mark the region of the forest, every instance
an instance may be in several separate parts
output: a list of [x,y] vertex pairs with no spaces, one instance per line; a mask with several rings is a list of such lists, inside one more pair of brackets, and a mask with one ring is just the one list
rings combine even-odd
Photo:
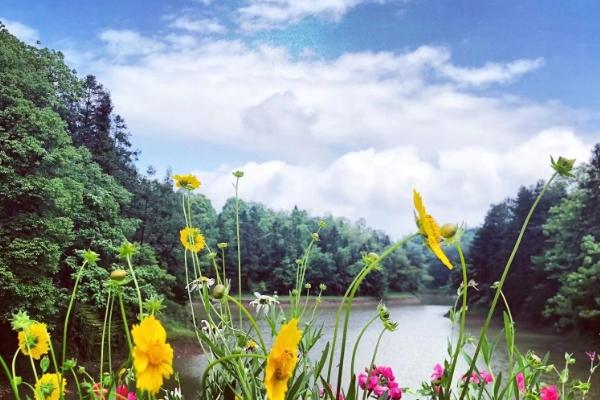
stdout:
[[[91,249],[100,255],[99,261],[85,270],[78,293],[78,311],[70,328],[75,332],[96,327],[105,297],[104,283],[112,270],[123,263],[117,249],[127,240],[140,248],[133,261],[144,297],[160,295],[174,304],[186,302],[179,231],[185,225],[180,211],[181,194],[175,191],[170,170],[161,178],[153,168],[140,172],[135,165],[139,157],[124,119],[113,107],[109,89],[91,75],[81,77],[67,66],[60,52],[24,44],[0,25],[0,305],[0,337],[10,330],[9,316],[21,308],[60,332],[57,322],[63,319],[64,307],[74,283],[74,272],[81,263],[80,250]],[[515,316],[534,320],[564,331],[600,332],[600,296],[597,290],[600,268],[600,166],[600,145],[596,145],[589,161],[578,168],[575,183],[558,182],[542,202],[528,230],[504,292]],[[310,260],[306,282],[327,285],[326,295],[341,295],[361,266],[361,253],[381,251],[394,240],[384,232],[369,228],[364,221],[353,221],[330,215],[316,216],[302,209],[301,204],[291,210],[273,210],[259,203],[240,201],[242,275],[252,292],[285,294],[294,281],[296,263],[321,221],[326,222]],[[467,262],[477,286],[475,304],[486,304],[525,216],[543,183],[522,187],[514,197],[491,206],[481,227],[467,229],[464,237]],[[457,293],[459,271],[447,272],[422,244],[422,239],[414,238],[404,250],[393,254],[362,284],[360,295],[382,296],[394,292],[430,292]],[[234,274],[236,261],[235,200],[228,200],[222,210],[215,210],[208,198],[196,193],[192,199],[193,212],[210,248],[226,242],[226,261]],[[126,290],[126,301],[135,305],[135,294]],[[456,254],[449,250],[450,258],[456,261]]]

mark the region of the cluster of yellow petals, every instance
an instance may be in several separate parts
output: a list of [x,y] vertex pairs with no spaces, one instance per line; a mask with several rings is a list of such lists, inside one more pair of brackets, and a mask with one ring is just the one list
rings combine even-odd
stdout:
[[166,341],[166,331],[160,322],[153,315],[143,318],[140,324],[134,325],[132,329],[132,334],[134,345],[132,352],[133,358],[133,364],[136,375],[136,385],[139,390],[146,391],[152,394],[156,394],[163,384],[163,378],[168,379],[173,373],[172,363],[173,361],[173,349]]
[[268,356],[265,374],[265,384],[268,400],[284,400],[288,387],[288,381],[292,374],[298,361],[297,352],[302,333],[297,327],[298,320],[293,318],[290,322],[282,326],[277,336]]
[[195,176],[191,174],[187,174],[183,175],[174,175],[173,178],[175,182],[176,187],[188,190],[194,190],[200,187],[201,183],[199,179]]
[[49,342],[50,338],[46,324],[36,322],[31,324],[26,328],[18,333],[19,348],[24,355],[29,355],[36,360],[39,359],[49,351]]
[[188,227],[180,230],[180,240],[182,244],[187,250],[197,253],[204,249],[205,245],[205,239],[198,228]]
[[447,268],[452,269],[452,264],[442,249],[440,245],[442,238],[439,226],[433,217],[427,213],[420,194],[415,190],[413,190],[413,198],[414,204],[417,214],[417,223],[421,234],[425,239],[427,244],[431,250],[436,256]]
[[36,382],[35,387],[35,400],[58,400],[61,396],[61,388],[63,397],[64,396],[66,384],[66,380],[62,378],[60,374],[52,373],[54,374],[46,373]]

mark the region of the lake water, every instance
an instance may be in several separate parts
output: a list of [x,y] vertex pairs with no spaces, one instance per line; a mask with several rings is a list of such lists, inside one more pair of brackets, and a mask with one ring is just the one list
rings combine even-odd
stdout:
[[[377,364],[392,365],[397,380],[402,387],[418,388],[421,381],[429,379],[434,364],[443,362],[447,349],[447,338],[457,335],[448,319],[444,317],[449,306],[431,305],[400,305],[389,307],[392,319],[400,323],[397,331],[384,334],[376,361]],[[542,357],[546,352],[551,351],[551,362],[557,365],[564,365],[564,351],[574,352],[578,361],[572,368],[575,377],[586,379],[589,364],[584,353],[587,349],[583,348],[583,344],[575,341],[567,341],[560,336],[543,334],[517,326],[518,332],[517,345],[522,352],[529,348]],[[179,371],[185,398],[195,398],[199,384],[199,379],[205,365],[205,359],[201,354],[176,358],[175,369]],[[357,369],[362,369],[369,364],[381,324],[377,322],[373,323],[362,339],[356,362]],[[352,346],[360,330],[368,320],[375,315],[375,306],[361,306],[353,309],[350,325],[348,343]],[[335,317],[336,308],[322,308],[319,322],[324,324],[325,337],[331,338]],[[503,370],[507,362],[504,354],[499,353],[493,366],[495,374]],[[600,399],[600,374],[596,374],[593,381],[594,389],[589,399]],[[478,335],[479,321],[470,321],[470,333],[474,336]],[[323,347],[311,350],[312,359],[318,359]],[[468,366],[460,362],[456,372],[465,372]],[[500,332],[499,326],[493,326],[491,330],[492,334]],[[351,362],[347,357],[346,366]]]

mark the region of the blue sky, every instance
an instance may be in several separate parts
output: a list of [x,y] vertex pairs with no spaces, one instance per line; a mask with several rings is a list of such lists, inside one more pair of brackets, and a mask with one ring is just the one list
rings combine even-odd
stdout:
[[442,218],[479,224],[488,205],[513,193],[517,187],[547,176],[548,152],[586,159],[591,145],[599,140],[597,110],[600,105],[600,30],[600,3],[587,1],[515,1],[319,0],[215,0],[111,1],[96,2],[4,0],[0,6],[0,18],[16,36],[63,51],[69,64],[82,74],[93,73],[111,90],[116,107],[130,125],[135,146],[142,150],[139,166],[155,165],[163,172],[169,165],[179,172],[194,170],[205,180],[205,191],[218,207],[230,193],[230,170],[241,167],[247,170],[246,198],[264,202],[275,208],[288,208],[296,204],[318,213],[331,212],[353,218],[365,217],[370,225],[398,234],[406,231],[410,222],[410,188],[419,187]]

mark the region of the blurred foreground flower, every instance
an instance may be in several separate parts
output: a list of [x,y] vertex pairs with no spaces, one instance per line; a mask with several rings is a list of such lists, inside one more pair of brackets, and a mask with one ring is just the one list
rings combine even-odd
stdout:
[[173,372],[172,364],[173,360],[173,349],[166,341],[166,331],[160,322],[153,316],[148,316],[142,320],[140,324],[132,326],[132,335],[134,343],[133,354],[133,363],[136,374],[136,385],[139,390],[146,390],[152,394],[156,394],[159,390],[163,383],[163,378],[169,378]]
[[61,397],[61,393],[60,389],[62,385],[62,395],[64,395],[66,383],[66,381],[63,377],[61,383],[61,376],[55,373],[53,374],[46,373],[36,382],[35,387],[35,394],[36,400],[57,400]]
[[413,196],[414,206],[416,210],[416,220],[420,233],[424,238],[428,246],[437,257],[447,268],[452,269],[452,264],[441,248],[440,243],[442,239],[440,228],[434,218],[426,212],[421,196],[416,190],[413,190]]
[[298,361],[297,352],[302,333],[297,327],[298,320],[293,318],[290,322],[282,326],[275,340],[268,357],[265,373],[265,384],[268,400],[284,400],[288,387],[288,381],[292,374]]
[[186,227],[180,231],[180,240],[183,246],[188,250],[192,252],[197,253],[201,251],[205,246],[205,238],[197,228],[190,227]]

